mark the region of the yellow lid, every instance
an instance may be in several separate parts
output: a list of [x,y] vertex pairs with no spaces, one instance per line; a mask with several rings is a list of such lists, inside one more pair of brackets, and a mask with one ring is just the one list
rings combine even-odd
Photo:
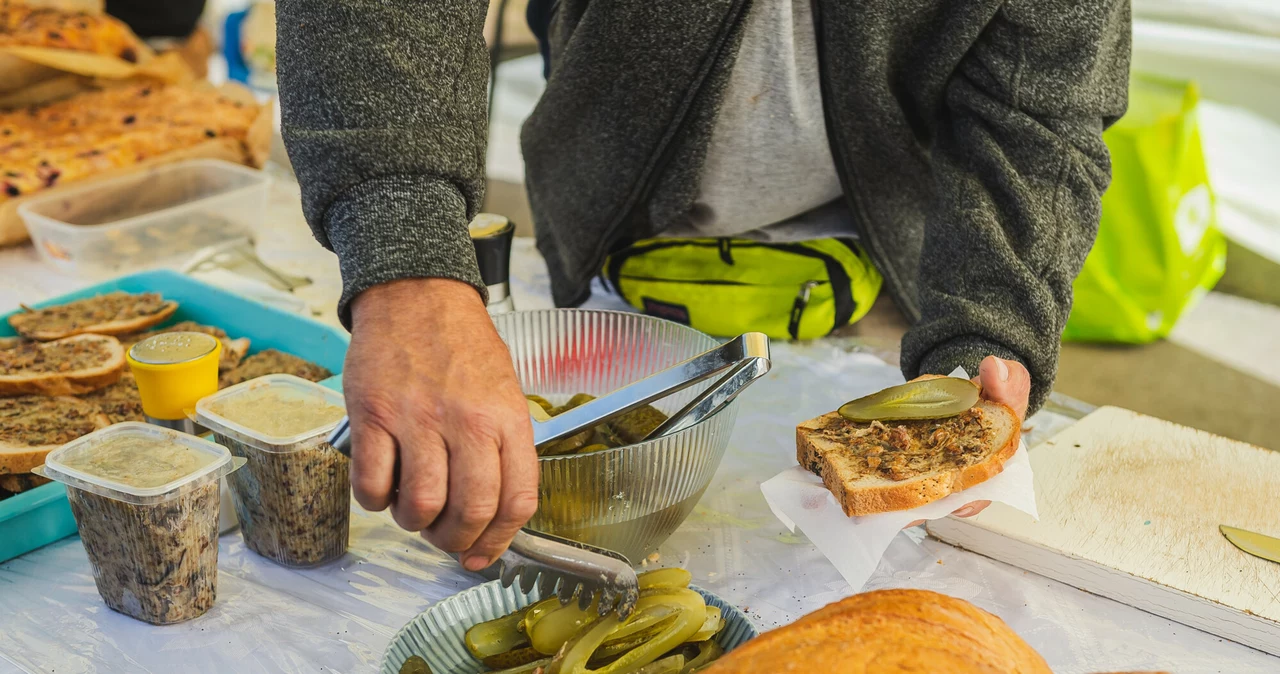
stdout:
[[193,410],[198,400],[217,391],[219,362],[221,347],[220,340],[207,334],[194,332],[160,333],[137,343],[127,352],[127,360],[137,383],[144,413],[151,418],[162,420],[176,420],[186,418],[188,410]]

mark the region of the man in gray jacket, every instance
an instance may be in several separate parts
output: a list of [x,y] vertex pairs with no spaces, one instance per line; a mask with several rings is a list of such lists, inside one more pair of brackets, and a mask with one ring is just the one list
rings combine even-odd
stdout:
[[[985,395],[1026,412],[1042,405],[1055,376],[1060,334],[1070,310],[1072,282],[1092,244],[1111,167],[1101,132],[1125,111],[1130,35],[1127,0],[531,0],[530,13],[547,61],[548,87],[521,134],[530,204],[558,306],[581,304],[606,256],[640,239],[667,235],[755,237],[772,241],[855,235],[870,254],[896,304],[913,323],[902,344],[903,374],[947,373],[959,366],[979,372]],[[318,239],[338,254],[345,285],[338,312],[353,334],[343,381],[354,432],[353,490],[359,503],[375,511],[390,506],[397,522],[480,569],[496,557],[537,507],[537,468],[526,407],[504,347],[488,319],[467,226],[483,198],[488,60],[482,36],[487,3],[476,0],[278,0],[279,75],[284,137],[302,188],[304,211]]]

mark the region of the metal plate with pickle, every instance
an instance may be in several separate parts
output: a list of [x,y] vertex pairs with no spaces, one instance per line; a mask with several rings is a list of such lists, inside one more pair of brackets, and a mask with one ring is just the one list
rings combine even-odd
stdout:
[[[498,582],[490,582],[455,595],[431,607],[400,630],[390,643],[381,668],[382,674],[393,674],[430,672],[434,674],[475,674],[498,671],[484,665],[474,654],[477,648],[485,648],[515,658],[526,645],[518,637],[507,644],[501,640],[501,629],[489,630],[492,640],[473,632],[468,644],[468,629],[485,623],[500,629],[502,620],[527,622],[527,617],[539,605],[538,589],[524,595],[517,586],[503,588]],[[706,649],[727,652],[758,635],[758,631],[741,611],[712,594],[693,586],[688,587],[702,597],[708,611],[718,611],[722,625],[707,642]],[[551,638],[565,639],[580,635],[585,630],[572,629]],[[657,574],[681,574],[679,569],[664,569]],[[613,648],[624,648],[628,645],[615,638]],[[504,660],[490,656],[490,664],[506,664]],[[534,632],[540,640],[544,638],[542,631],[535,624]],[[541,644],[543,650],[550,650],[553,645]],[[642,619],[638,610],[632,620]],[[696,643],[690,643],[691,651],[698,649]],[[655,578],[652,573],[648,575],[651,584]],[[602,648],[611,644],[607,638]]]

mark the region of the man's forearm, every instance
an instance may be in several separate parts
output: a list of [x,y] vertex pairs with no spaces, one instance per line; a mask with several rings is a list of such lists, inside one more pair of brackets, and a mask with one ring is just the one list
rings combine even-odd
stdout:
[[488,60],[482,36],[486,5],[470,0],[441,0],[434,2],[351,0],[280,0],[277,4],[279,86],[285,144],[302,190],[304,213],[318,240],[339,255],[345,287],[338,314],[348,326],[350,299],[372,285],[409,277],[443,277],[465,281],[483,292],[466,228],[483,198]]
[[953,76],[946,93],[947,120],[933,144],[934,172],[940,197],[928,225],[920,264],[922,318],[903,340],[903,365],[909,376],[919,372],[946,372],[961,364],[975,374],[978,362],[988,354],[1021,361],[1032,375],[1031,412],[1044,402],[1055,378],[1061,332],[1071,308],[1071,286],[1094,240],[1100,213],[1100,198],[1110,179],[1110,159],[1101,135],[1105,126],[1123,114],[1126,104],[1129,44],[1129,10],[1125,0],[1089,0],[1074,3],[1021,0],[1008,3]]

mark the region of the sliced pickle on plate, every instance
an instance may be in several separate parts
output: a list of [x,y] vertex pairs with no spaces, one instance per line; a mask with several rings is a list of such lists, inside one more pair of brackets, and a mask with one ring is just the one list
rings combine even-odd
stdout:
[[408,658],[401,666],[399,670],[399,674],[432,674],[431,670],[425,660],[417,655],[413,655]]
[[551,611],[530,625],[528,635],[529,641],[534,648],[543,654],[550,655],[556,654],[564,644],[569,641],[598,615],[598,600],[594,600],[586,610],[580,609],[577,603],[571,603]]
[[537,622],[551,612],[562,607],[557,597],[550,597],[528,607],[524,609],[525,614],[521,624],[521,629],[526,635],[530,633]]
[[718,607],[706,606],[706,618],[699,631],[688,639],[692,642],[704,642],[714,637],[724,626],[721,611]]
[[491,674],[542,674],[551,663],[553,658],[543,658],[543,659],[506,669],[498,670]]
[[635,671],[635,674],[681,674],[685,667],[686,661],[683,655],[677,654],[671,656],[665,657],[641,668]]
[[704,641],[698,645],[698,653],[693,659],[688,659],[682,671],[682,674],[693,674],[709,665],[722,656],[724,652],[722,647],[714,641]]
[[853,422],[894,421],[917,419],[940,419],[958,415],[973,407],[978,401],[980,390],[977,385],[968,380],[952,377],[942,377],[918,380],[891,387],[842,405],[838,411],[841,416]]
[[641,590],[656,588],[687,588],[692,579],[691,573],[684,569],[675,567],[652,570],[639,574],[637,579]]
[[514,669],[540,660],[547,659],[547,655],[539,652],[530,646],[525,645],[503,653],[480,659],[485,666],[495,670]]
[[529,608],[499,618],[474,625],[466,631],[464,638],[467,649],[475,657],[480,660],[506,653],[520,647],[527,646],[529,642],[527,635],[521,630],[521,625]]

